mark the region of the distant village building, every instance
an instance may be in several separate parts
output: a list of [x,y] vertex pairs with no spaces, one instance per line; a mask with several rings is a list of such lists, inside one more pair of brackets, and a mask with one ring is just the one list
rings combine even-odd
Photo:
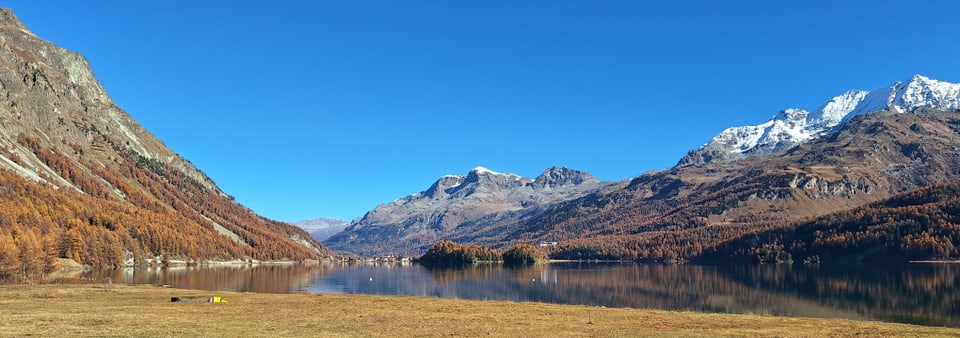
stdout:
[[542,241],[544,242],[540,242],[539,246],[541,247],[545,247],[556,246],[558,243],[555,241]]

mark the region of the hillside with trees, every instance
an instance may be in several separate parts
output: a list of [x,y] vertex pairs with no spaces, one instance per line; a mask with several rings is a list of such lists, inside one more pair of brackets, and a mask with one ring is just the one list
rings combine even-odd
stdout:
[[58,259],[70,259],[92,267],[143,264],[147,259],[195,261],[216,260],[301,260],[328,257],[333,254],[302,230],[291,225],[266,219],[237,203],[202,172],[163,144],[111,100],[94,75],[86,59],[36,36],[8,9],[0,7],[0,59],[5,71],[0,73],[0,280],[35,279],[54,269]]
[[612,235],[566,241],[551,252],[551,257],[566,259],[620,259],[665,262],[690,261],[710,263],[777,263],[790,262],[814,264],[824,263],[881,262],[905,262],[913,260],[957,259],[960,254],[955,244],[960,242],[960,185],[949,183],[922,188],[855,209],[840,211],[810,219],[794,220],[759,221],[753,223],[700,226],[683,229],[649,231],[628,235]]
[[774,263],[794,260],[809,263],[844,261],[849,262],[892,262],[912,260],[943,260],[960,258],[960,252],[954,243],[960,243],[960,184],[940,184],[920,189],[860,208],[819,217],[811,221],[782,226],[754,233],[723,244],[711,252],[704,253],[701,258],[705,260]]
[[[268,260],[296,260],[315,259],[332,253],[293,243],[292,238],[310,239],[310,235],[301,229],[261,217],[224,196],[207,193],[202,186],[164,165],[142,159],[125,161],[120,172],[129,176],[121,176],[115,171],[102,171],[93,177],[80,174],[81,170],[51,149],[38,148],[39,157],[62,172],[75,184],[86,189],[54,189],[47,185],[25,179],[9,170],[0,169],[0,263],[0,279],[16,275],[22,278],[36,278],[55,268],[56,258],[65,258],[93,266],[117,266],[141,263],[146,259],[220,260],[243,259]],[[125,201],[111,198],[103,192],[103,187],[94,181],[98,179],[108,181],[125,196]],[[136,178],[136,185],[128,183],[131,178]]]

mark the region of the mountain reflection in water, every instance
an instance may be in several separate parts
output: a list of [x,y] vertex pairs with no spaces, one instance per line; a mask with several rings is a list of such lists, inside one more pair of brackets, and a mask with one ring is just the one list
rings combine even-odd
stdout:
[[960,327],[960,290],[954,287],[960,284],[960,264],[944,264],[826,268],[813,268],[800,265],[747,265],[725,266],[567,263],[544,264],[521,268],[508,268],[497,265],[481,265],[457,269],[430,269],[416,264],[382,263],[324,263],[319,265],[277,265],[132,269],[87,273],[82,278],[98,281],[109,277],[113,282],[133,284],[166,284],[174,287],[210,290],[275,293],[327,293],[405,295],[466,299],[497,300],[711,312],[876,320],[939,326]]

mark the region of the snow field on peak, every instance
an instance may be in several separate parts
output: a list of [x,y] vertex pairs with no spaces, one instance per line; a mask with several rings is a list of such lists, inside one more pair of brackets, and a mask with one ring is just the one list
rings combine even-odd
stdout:
[[477,166],[471,170],[471,172],[475,172],[478,174],[488,173],[493,174],[500,174],[497,172],[495,172],[482,166]]
[[784,147],[805,142],[811,139],[830,133],[850,119],[858,115],[884,110],[892,110],[903,113],[922,106],[950,110],[960,108],[960,84],[957,84],[930,79],[921,75],[915,75],[907,81],[870,91],[852,90],[833,98],[817,110],[810,112],[800,109],[786,109],[773,119],[758,125],[727,128],[700,149],[712,145],[730,154],[741,157],[747,154],[762,154],[780,150]]

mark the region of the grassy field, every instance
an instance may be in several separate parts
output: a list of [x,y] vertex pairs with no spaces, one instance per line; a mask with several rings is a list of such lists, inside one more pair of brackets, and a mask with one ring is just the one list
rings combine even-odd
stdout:
[[[822,337],[960,336],[960,330],[887,323],[823,319],[714,314],[492,301],[474,301],[410,297],[356,295],[236,293],[175,289],[150,286],[103,285],[0,285],[0,337],[45,336],[168,336],[269,337],[312,336],[316,337],[433,336],[465,337],[502,336],[545,337],[662,337],[709,336]],[[171,303],[171,297],[207,297],[215,295],[223,296],[230,303]]]

